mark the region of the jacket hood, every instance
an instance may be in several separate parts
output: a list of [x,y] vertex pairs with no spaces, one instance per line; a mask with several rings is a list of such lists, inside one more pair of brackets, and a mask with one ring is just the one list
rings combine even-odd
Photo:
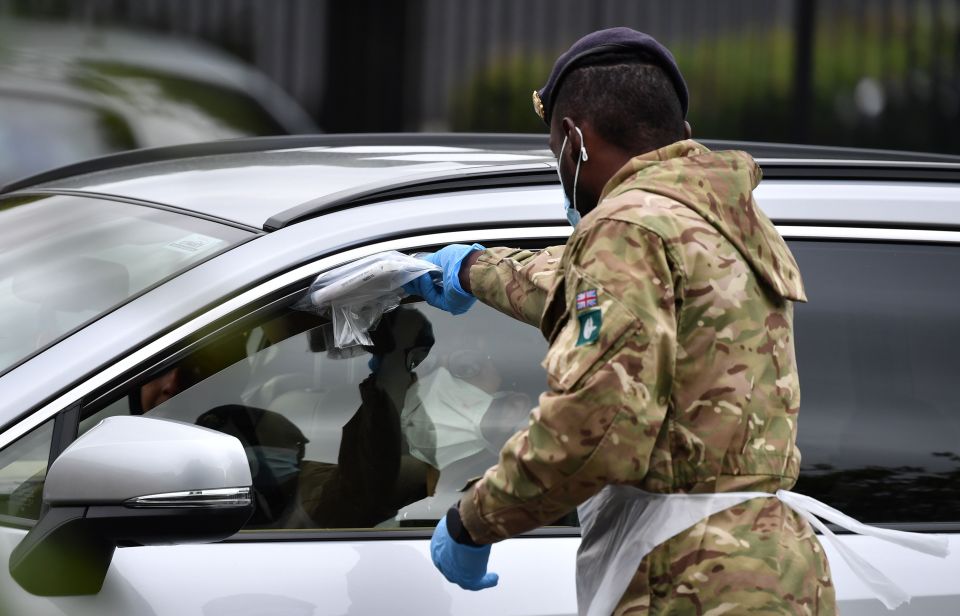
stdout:
[[693,140],[684,140],[634,158],[611,178],[604,189],[601,199],[633,188],[670,198],[694,210],[735,246],[761,280],[774,292],[784,298],[795,301],[807,301],[798,266],[791,252],[769,218],[760,209],[751,195],[762,177],[761,169],[748,153],[741,151],[727,151],[713,152]]

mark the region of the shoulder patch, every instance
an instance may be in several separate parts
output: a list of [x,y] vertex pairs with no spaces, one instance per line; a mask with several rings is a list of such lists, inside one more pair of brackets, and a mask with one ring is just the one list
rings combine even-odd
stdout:
[[581,292],[576,295],[576,307],[578,311],[597,306],[598,302],[598,293],[596,289],[590,289],[585,291]]
[[575,346],[581,346],[594,343],[599,339],[602,322],[602,317],[601,310],[597,309],[577,315],[580,327],[579,335]]

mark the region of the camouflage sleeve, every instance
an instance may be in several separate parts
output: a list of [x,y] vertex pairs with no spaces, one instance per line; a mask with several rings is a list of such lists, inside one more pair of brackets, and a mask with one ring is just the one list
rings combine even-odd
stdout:
[[539,326],[548,292],[553,287],[564,247],[558,246],[537,251],[506,248],[487,248],[470,271],[470,280],[472,292],[479,300],[511,317],[535,326]]
[[600,221],[576,237],[564,266],[563,295],[566,311],[554,330],[545,363],[549,388],[532,414],[529,427],[515,434],[503,447],[498,464],[489,470],[460,501],[462,521],[475,540],[482,543],[494,542],[557,520],[609,483],[637,482],[647,474],[651,453],[665,416],[672,383],[676,341],[676,323],[673,289],[676,284],[660,237],[639,227],[620,222]]

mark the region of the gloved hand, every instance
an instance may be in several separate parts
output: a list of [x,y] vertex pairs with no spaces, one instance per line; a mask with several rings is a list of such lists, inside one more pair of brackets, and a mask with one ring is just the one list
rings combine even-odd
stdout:
[[468,245],[458,244],[451,244],[434,253],[429,253],[418,257],[442,268],[442,288],[429,272],[402,286],[409,295],[419,295],[430,305],[455,315],[464,313],[477,301],[473,295],[465,291],[460,284],[459,275],[462,262],[472,251],[485,249],[479,244]]
[[431,542],[431,555],[434,564],[447,580],[458,585],[462,588],[477,591],[498,585],[499,576],[495,573],[487,573],[487,566],[491,545],[475,547],[458,543],[453,539],[447,529],[446,515],[439,522],[433,534]]

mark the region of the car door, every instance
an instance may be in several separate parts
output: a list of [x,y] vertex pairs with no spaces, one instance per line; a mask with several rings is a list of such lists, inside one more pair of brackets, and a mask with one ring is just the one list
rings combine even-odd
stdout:
[[[0,524],[0,552],[6,560],[40,512],[43,476],[48,460],[76,435],[81,437],[106,416],[139,415],[185,422],[231,434],[241,441],[250,463],[256,511],[245,529],[218,544],[135,547],[117,549],[101,591],[91,596],[37,597],[23,590],[4,572],[0,577],[0,594],[9,613],[270,614],[464,613],[571,614],[575,612],[573,567],[578,535],[574,519],[557,520],[555,525],[497,547],[490,566],[504,576],[500,586],[485,593],[468,593],[444,581],[429,562],[428,543],[432,528],[469,481],[495,462],[500,446],[526,419],[546,381],[540,362],[547,347],[538,331],[480,305],[458,318],[420,303],[406,303],[384,317],[367,345],[338,349],[333,343],[331,322],[326,317],[295,308],[313,276],[279,289],[272,285],[248,292],[240,309],[185,336],[86,394],[81,400],[7,447],[0,458],[0,475],[8,474],[10,486]],[[471,237],[490,243],[522,244],[537,234],[495,235],[485,230]],[[413,251],[444,240],[438,235],[404,241]],[[563,242],[563,229],[540,234],[539,243]],[[323,260],[331,266],[355,254]]]
[[[915,552],[872,538],[841,534],[841,540],[859,551],[871,563],[914,598],[896,614],[957,614],[960,606],[960,426],[955,393],[960,324],[955,311],[960,297],[960,236],[957,232],[835,227],[782,229],[794,238],[790,245],[802,271],[810,303],[796,305],[796,346],[802,386],[798,439],[803,456],[800,479],[794,490],[816,498],[865,523],[887,528],[947,535],[953,552],[946,560]],[[844,614],[875,614],[883,607],[824,540],[830,557],[834,581]]]
[[[546,347],[534,328],[516,323],[481,305],[456,318],[419,303],[402,305],[374,344],[347,352],[330,347],[330,323],[319,316],[290,309],[310,279],[302,278],[298,288],[248,293],[242,307],[225,320],[176,342],[57,416],[64,423],[75,412],[79,434],[107,415],[141,413],[204,425],[236,435],[247,449],[260,508],[245,530],[221,544],[118,549],[102,592],[92,597],[41,597],[29,596],[4,573],[0,590],[12,613],[275,614],[459,613],[573,614],[575,520],[558,520],[554,526],[495,547],[490,568],[502,575],[498,588],[471,594],[444,582],[433,569],[426,550],[430,529],[468,479],[490,464],[499,440],[511,431],[546,383],[539,365]],[[840,535],[915,597],[897,613],[954,614],[959,600],[952,582],[960,569],[957,540],[956,419],[950,401],[951,351],[959,342],[951,313],[955,244],[889,240],[888,234],[808,227],[783,228],[803,270],[812,302],[797,308],[797,349],[805,389],[799,441],[805,459],[799,490],[867,522],[951,535],[955,555],[945,562],[868,538]],[[19,540],[39,506],[37,486],[51,449],[71,438],[70,431],[48,421],[1,452],[0,473],[12,485],[0,537],[4,557]],[[532,233],[478,232],[409,240],[403,248],[417,250],[448,241],[543,245],[564,240],[560,230]],[[827,543],[841,608],[847,613],[875,613],[881,606]],[[480,424],[452,414],[453,399],[482,415]]]

